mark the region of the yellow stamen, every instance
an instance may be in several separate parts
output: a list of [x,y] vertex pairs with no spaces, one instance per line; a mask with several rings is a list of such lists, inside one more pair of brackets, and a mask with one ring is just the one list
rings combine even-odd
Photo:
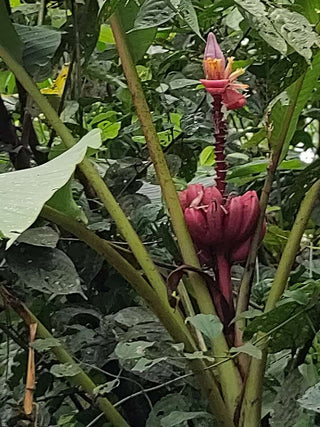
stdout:
[[223,79],[224,77],[224,70],[223,66],[222,61],[221,59],[217,59],[209,58],[204,60],[204,67],[205,75],[206,79],[212,80],[216,80]]
[[246,71],[242,68],[240,68],[236,70],[230,74],[229,78],[231,82],[232,82],[238,78],[239,76],[244,74],[245,72]]
[[227,65],[224,72],[224,78],[227,79],[228,79],[231,73],[232,73],[232,69],[234,60],[234,57],[232,57],[228,58],[228,60]]

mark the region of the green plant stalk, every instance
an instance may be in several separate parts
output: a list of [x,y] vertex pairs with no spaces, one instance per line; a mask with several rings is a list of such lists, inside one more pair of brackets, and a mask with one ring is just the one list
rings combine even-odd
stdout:
[[[165,284],[142,243],[123,212],[100,176],[92,164],[88,159],[84,159],[79,166],[79,167],[94,189],[108,211],[115,221],[120,231],[128,243],[137,260],[144,271],[149,281],[156,292],[159,300],[164,304],[167,300],[167,296]],[[24,69],[10,54],[4,47],[0,45],[0,55],[8,66],[25,89],[38,105],[50,123],[53,128],[68,148],[72,147],[76,142],[68,129],[62,122],[59,117],[46,98],[40,92],[30,77]],[[219,415],[223,406],[218,407],[219,397],[214,395],[213,391],[219,390],[214,387],[213,381],[209,382],[206,375],[203,383],[207,382],[206,393],[210,404],[220,422],[223,427],[223,420]],[[227,354],[226,350],[223,355]],[[229,367],[226,372],[230,371]],[[235,369],[234,364],[232,369]]]
[[[180,249],[185,264],[200,268],[199,261],[186,225],[176,190],[173,182],[165,159],[145,96],[130,52],[127,44],[124,32],[116,13],[114,13],[109,19],[123,68],[141,126],[157,176],[158,177],[164,199],[169,212],[172,224]],[[224,364],[220,365],[219,370],[220,379],[224,398],[231,414],[233,415],[236,409],[241,391],[241,377],[232,359]],[[209,292],[203,279],[195,273],[190,273],[189,275],[199,307],[202,313],[207,314],[216,314]],[[225,337],[222,335],[213,341],[214,356],[225,356],[228,352],[228,346],[226,342]]]
[[[269,295],[266,304],[265,313],[273,309],[285,290],[296,255],[300,247],[300,243],[304,232],[309,220],[313,207],[320,193],[320,180],[318,180],[312,186],[306,194],[304,199],[301,204],[286,245],[281,257]],[[261,360],[253,358],[250,365],[241,410],[239,427],[253,426],[252,427],[260,426],[261,412],[261,405],[263,381],[267,356],[267,339],[262,339],[263,355]]]
[[[173,311],[168,303],[164,304],[160,301],[156,293],[148,283],[144,279],[140,273],[105,240],[99,237],[94,233],[78,222],[64,214],[48,206],[44,206],[41,212],[41,216],[55,223],[74,235],[84,242],[103,257],[120,273],[145,300],[152,310],[159,318],[175,341],[184,343],[186,351],[191,352],[196,351],[196,347],[189,332],[178,311]],[[232,427],[233,423],[232,419],[229,415],[215,380],[208,370],[204,361],[199,359],[191,362],[191,366],[198,380],[203,391],[208,398],[212,410],[217,419],[218,425],[222,427]]]
[[[0,292],[8,304],[24,321],[28,326],[33,323],[37,323],[37,336],[43,339],[54,338],[51,334],[30,310],[19,300],[14,296],[2,285]],[[55,355],[56,359],[61,363],[74,365],[78,367],[80,371],[77,375],[68,378],[69,381],[77,386],[82,388],[85,392],[94,397],[93,391],[96,387],[96,385],[84,371],[80,367],[62,345],[51,348],[51,352]],[[103,397],[98,397],[96,400],[98,406],[105,415],[108,420],[116,427],[129,427],[129,425],[107,398]]]

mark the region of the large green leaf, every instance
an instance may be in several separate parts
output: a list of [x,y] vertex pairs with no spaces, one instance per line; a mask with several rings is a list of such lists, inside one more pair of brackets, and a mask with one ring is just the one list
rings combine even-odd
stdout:
[[320,4],[320,0],[295,0],[295,5],[298,5],[299,9],[297,11],[304,15],[308,19],[311,24],[317,24],[316,28],[318,31],[319,25],[319,16]]
[[308,61],[312,58],[312,47],[315,43],[319,43],[319,36],[314,32],[312,27],[308,20],[302,15],[296,12],[292,12],[283,8],[274,8],[270,14],[270,18],[274,26],[277,30],[291,47]]
[[197,16],[194,6],[193,8],[192,0],[170,0],[171,4],[189,26],[201,39],[202,37],[200,32],[199,25]]
[[96,145],[96,140],[100,138],[100,131],[96,129],[90,132],[73,147],[56,158],[43,165],[34,168],[6,173],[0,175],[0,230],[3,236],[9,239],[7,246],[8,247],[16,240],[18,236],[32,224],[39,214],[45,202],[51,198],[53,194],[67,182],[72,174],[77,164],[81,162],[85,155],[88,146]]
[[272,23],[269,19],[267,10],[265,5],[259,0],[235,0],[235,3],[240,7],[240,11],[249,22],[254,29],[256,29],[260,36],[271,46],[278,51],[284,55],[287,53],[287,46],[285,41],[275,28]]
[[6,4],[4,0],[0,0],[0,45],[7,49],[10,53],[12,55],[20,62],[22,61],[22,51],[23,47],[21,42],[11,22],[9,15],[7,11]]
[[59,295],[80,294],[85,298],[82,290],[79,276],[71,259],[63,252],[56,248],[43,248],[21,244],[22,245],[14,246],[7,251],[6,258],[10,270],[18,276],[19,284],[45,294],[49,294],[52,299]]
[[168,6],[168,3],[164,0],[145,0],[145,1],[140,8],[137,14],[134,25],[134,29],[141,29],[152,28],[157,27],[165,23],[171,19],[175,14],[174,10]]
[[142,27],[136,29],[135,21],[140,10],[136,3],[134,1],[126,2],[122,0],[118,8],[118,15],[120,19],[122,26],[126,32],[126,37],[134,62],[138,62],[143,56],[151,44],[156,34],[157,30],[157,25],[140,26]]
[[51,60],[59,46],[61,41],[61,34],[59,31],[42,26],[31,26],[14,24],[14,26],[18,35],[23,43],[23,63],[26,69],[33,78],[37,81],[43,81],[52,74]]
[[272,129],[270,137],[270,141],[271,147],[275,150],[282,150],[281,159],[282,161],[288,152],[290,142],[295,132],[300,115],[303,109],[310,98],[316,84],[320,75],[320,52],[314,58],[311,65],[305,73],[301,77],[278,96],[271,109],[270,122],[272,125]]
[[[272,353],[286,349],[296,349],[304,345],[309,339],[313,337],[315,331],[319,329],[320,314],[319,305],[319,296],[318,285],[315,281],[295,291],[290,293],[288,297],[280,301],[274,309],[255,318],[244,331],[244,340],[251,340],[257,332],[264,332],[270,337],[269,348]],[[305,298],[301,297],[301,292],[305,294]]]

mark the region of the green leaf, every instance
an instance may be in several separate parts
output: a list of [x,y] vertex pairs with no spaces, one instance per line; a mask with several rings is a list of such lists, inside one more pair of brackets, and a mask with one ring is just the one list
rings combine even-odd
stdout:
[[193,412],[177,411],[173,411],[168,415],[162,418],[161,419],[161,427],[173,427],[179,425],[181,425],[181,423],[186,423],[187,421],[194,420],[201,418],[212,419],[212,415],[206,412],[200,411],[202,412]]
[[44,204],[51,198],[53,194],[67,182],[74,171],[77,164],[81,162],[85,155],[88,146],[97,141],[100,137],[100,131],[96,130],[90,132],[84,137],[73,147],[62,154],[58,157],[42,165],[29,169],[0,174],[0,197],[1,201],[0,210],[0,229],[4,236],[8,237],[7,248],[11,245],[23,231],[25,231],[37,218]]
[[77,375],[81,372],[81,368],[78,366],[74,364],[56,364],[51,367],[50,372],[54,376],[59,378],[64,377],[72,377]]
[[155,343],[156,342],[136,341],[134,342],[119,342],[116,347],[115,350],[115,355],[120,359],[126,360],[129,359],[133,359],[142,357],[145,353],[145,349],[152,347]]
[[259,0],[235,0],[235,3],[240,7],[240,11],[249,22],[257,31],[260,36],[272,47],[277,50],[284,55],[287,53],[287,46],[285,41],[281,35],[277,31],[270,20],[269,20],[267,11],[265,5]]
[[21,41],[18,36],[10,19],[6,6],[6,2],[2,0],[0,3],[0,45],[7,49],[10,53],[18,62],[22,63],[22,54],[23,46]]
[[77,293],[86,298],[82,290],[79,276],[72,261],[65,253],[58,249],[44,248],[33,246],[18,245],[20,246],[14,246],[7,251],[6,258],[10,270],[18,276],[20,283],[27,287],[34,289],[42,293],[48,294],[53,298],[59,295],[68,295]]
[[38,82],[42,81],[49,77],[52,73],[51,61],[61,42],[61,34],[59,31],[42,26],[31,26],[15,24],[14,26],[18,35],[23,43],[23,53],[22,55],[23,63],[26,69],[32,76]]
[[199,85],[199,80],[190,79],[180,78],[182,79],[178,79],[172,80],[169,84],[171,89],[173,90],[182,89],[189,86]]
[[285,157],[289,148],[290,142],[295,132],[300,115],[303,109],[310,98],[316,84],[320,75],[320,52],[314,58],[311,65],[305,73],[295,82],[277,97],[272,107],[270,117],[270,122],[272,126],[270,138],[270,145],[275,150],[282,150],[281,159],[282,161]]
[[141,29],[152,28],[157,27],[165,23],[171,19],[176,13],[170,8],[165,0],[145,0],[139,10],[134,23],[134,29]]
[[202,351],[196,351],[192,353],[184,353],[184,355],[187,359],[191,360],[198,359],[204,359],[212,363],[213,362],[215,362],[215,359],[212,357],[205,355],[204,355]]
[[105,21],[110,17],[117,8],[120,2],[120,0],[98,0],[99,8],[99,13],[98,17],[100,22]]
[[126,39],[128,43],[129,49],[135,63],[137,63],[143,56],[153,41],[157,31],[156,25],[147,28],[139,29],[134,28],[136,18],[140,10],[136,2],[132,1],[126,2],[128,1],[121,0],[118,9],[118,14],[121,24],[123,28],[126,33]]
[[41,352],[49,350],[55,347],[61,346],[61,344],[57,339],[53,338],[46,338],[44,339],[38,339],[34,341],[34,342],[30,344],[36,351]]
[[199,162],[200,166],[212,166],[215,162],[214,147],[212,146],[208,146],[204,148],[200,154],[199,158]]
[[243,353],[248,354],[248,355],[257,359],[261,359],[262,357],[262,351],[258,347],[254,345],[250,342],[246,342],[245,344],[239,347],[233,347],[230,349],[230,353],[234,354]]
[[270,14],[270,18],[277,30],[293,49],[308,61],[312,58],[312,51],[311,49],[314,44],[319,44],[319,36],[314,32],[312,27],[308,20],[302,15],[296,12],[292,12],[284,8],[274,8]]
[[72,190],[72,180],[70,179],[67,183],[58,190],[50,199],[47,204],[53,208],[62,212],[78,221],[80,221],[86,224],[88,223],[87,217],[81,207],[77,205],[73,197]]
[[302,14],[308,19],[311,24],[318,24],[316,28],[316,30],[319,25],[320,9],[320,0],[295,0],[295,5],[298,5],[299,7],[298,11]]
[[186,322],[189,322],[196,328],[209,338],[212,339],[218,337],[222,332],[223,326],[218,317],[214,315],[210,314],[197,314],[197,315],[186,318]]
[[100,385],[94,388],[93,392],[94,396],[102,395],[102,396],[107,394],[109,393],[120,384],[120,383],[119,379],[115,379]]
[[244,340],[248,341],[252,339],[255,333],[260,332],[268,334],[270,338],[269,347],[271,352],[276,352],[285,349],[295,349],[302,346],[314,335],[314,331],[318,327],[320,319],[320,311],[317,305],[319,299],[317,286],[317,282],[312,282],[299,289],[308,296],[309,303],[304,305],[299,302],[294,301],[290,298],[281,300],[274,309],[255,318],[247,327],[244,332]]
[[101,129],[102,133],[102,140],[105,141],[109,139],[113,139],[117,137],[119,133],[119,131],[121,127],[121,123],[119,122],[103,121],[98,124],[98,128]]
[[133,371],[142,372],[143,372],[151,368],[155,365],[159,363],[168,359],[168,357],[161,357],[153,359],[151,360],[143,357],[141,358],[140,358],[131,370]]
[[51,248],[55,248],[59,240],[59,236],[57,232],[52,229],[53,228],[46,226],[41,227],[37,227],[31,228],[25,231],[21,234],[17,240],[20,243],[26,243],[31,245]]
[[298,398],[298,403],[304,408],[308,410],[314,411],[318,413],[320,413],[320,382],[318,383],[312,387],[308,388],[304,394],[299,400]]
[[196,34],[203,40],[204,40],[200,32],[198,20],[196,12],[194,6],[193,8],[192,0],[170,0],[170,2],[174,9],[180,14],[183,19]]

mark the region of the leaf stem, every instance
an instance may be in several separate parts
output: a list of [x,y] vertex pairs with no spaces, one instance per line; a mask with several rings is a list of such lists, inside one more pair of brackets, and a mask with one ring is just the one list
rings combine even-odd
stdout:
[[[272,310],[282,295],[287,285],[288,279],[297,253],[299,249],[301,240],[311,214],[314,205],[320,193],[320,179],[312,185],[302,202],[284,250],[282,254],[268,298],[266,303],[265,312]],[[267,357],[267,339],[261,339],[263,357],[259,360],[254,358],[251,361],[241,410],[239,427],[243,427],[260,425],[262,392],[264,371]]]

